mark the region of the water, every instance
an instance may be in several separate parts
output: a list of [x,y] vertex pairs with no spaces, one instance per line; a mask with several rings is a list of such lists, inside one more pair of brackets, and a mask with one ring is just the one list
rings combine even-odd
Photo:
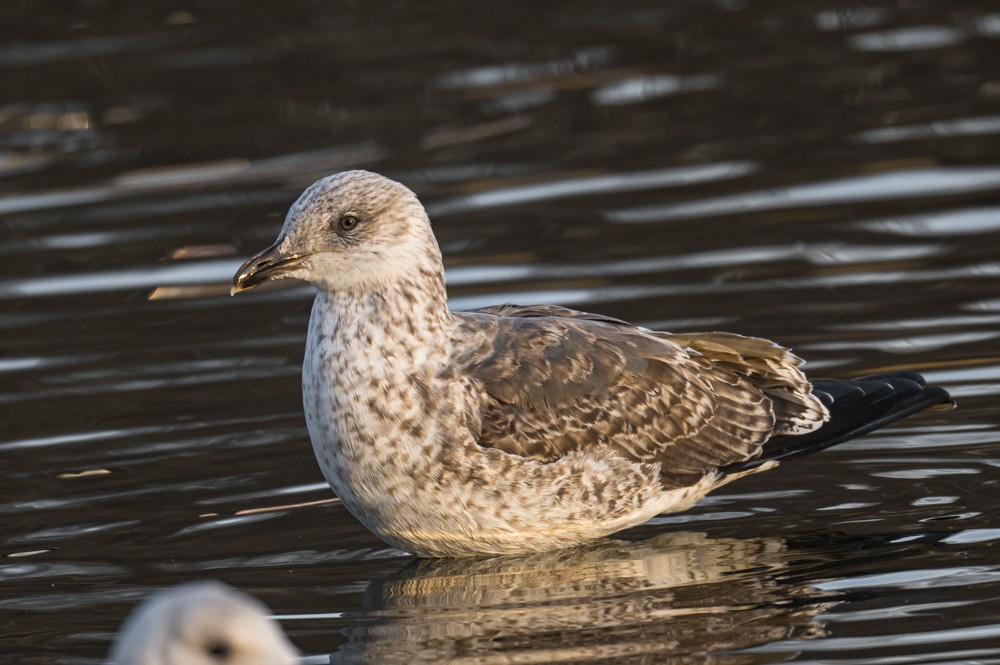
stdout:
[[[754,0],[496,5],[451,2],[357,7],[289,0],[282,3],[67,3],[31,9],[15,3],[0,10],[0,264],[0,474],[0,662],[99,663],[122,617],[151,589],[191,579],[217,577],[263,598],[312,662],[552,662],[829,663],[1000,662],[997,396],[1000,391],[1000,14],[992,2],[765,3]],[[305,434],[298,383],[311,291],[300,285],[228,298],[228,281],[241,260],[270,243],[290,202],[315,178],[349,167],[368,167],[408,183],[429,206],[446,259],[453,307],[550,301],[676,331],[721,329],[778,339],[809,359],[809,372],[838,376],[914,367],[959,397],[958,410],[923,414],[874,435],[729,486],[694,508],[581,550],[518,559],[419,562],[380,543],[348,515],[322,481]]]

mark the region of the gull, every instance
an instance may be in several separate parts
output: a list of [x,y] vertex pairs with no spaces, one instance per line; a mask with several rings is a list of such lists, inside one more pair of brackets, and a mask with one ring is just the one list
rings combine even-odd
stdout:
[[387,544],[426,557],[521,553],[569,547],[639,524],[656,515],[688,509],[707,493],[743,475],[773,468],[785,459],[824,449],[950,398],[944,390],[926,386],[918,373],[904,372],[844,381],[810,381],[799,367],[801,360],[774,342],[730,333],[673,334],[649,330],[609,317],[548,305],[521,306],[506,304],[456,313],[448,309],[442,256],[426,213],[416,195],[403,185],[375,173],[357,170],[332,175],[311,185],[290,208],[276,243],[244,262],[233,279],[233,294],[276,278],[295,277],[318,287],[309,322],[302,377],[304,412],[313,449],[326,480],[351,513]]
[[132,612],[123,625],[109,655],[110,665],[293,665],[301,662],[297,651],[290,643],[265,606],[254,598],[222,583],[213,581],[203,581],[178,585],[155,593]]

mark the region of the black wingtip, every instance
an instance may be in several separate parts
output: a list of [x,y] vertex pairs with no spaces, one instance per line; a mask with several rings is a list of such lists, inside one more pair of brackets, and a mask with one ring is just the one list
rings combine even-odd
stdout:
[[782,461],[814,453],[864,435],[891,423],[937,405],[954,405],[946,389],[934,386],[927,387],[924,377],[913,371],[901,371],[888,374],[866,376],[848,380],[818,380],[813,382],[815,394],[823,400],[830,412],[830,420],[819,429],[806,434],[775,437],[766,443],[760,457],[724,467],[720,472],[727,475],[749,470],[771,461]]

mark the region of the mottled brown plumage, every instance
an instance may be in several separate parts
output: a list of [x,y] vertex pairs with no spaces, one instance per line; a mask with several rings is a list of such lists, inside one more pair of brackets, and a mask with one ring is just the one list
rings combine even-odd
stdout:
[[757,456],[763,443],[775,434],[812,430],[826,419],[826,411],[797,367],[799,359],[769,341],[712,332],[693,339],[646,331],[617,320],[558,307],[505,305],[456,314],[460,323],[456,334],[467,337],[464,326],[488,331],[481,347],[464,349],[453,369],[474,379],[483,391],[482,400],[473,406],[469,419],[478,444],[548,463],[574,450],[605,447],[635,462],[660,463],[664,488],[686,487],[720,466]]
[[302,375],[306,421],[321,470],[346,507],[382,539],[417,554],[431,556],[535,551],[569,546],[637,524],[659,513],[686,509],[709,491],[744,474],[775,467],[778,460],[826,447],[947,399],[943,390],[925,388],[918,376],[905,373],[848,382],[827,382],[819,393],[800,370],[801,360],[773,342],[724,333],[677,335],[643,329],[615,319],[552,306],[501,306],[455,313],[448,310],[440,252],[423,207],[409,189],[375,174],[357,171],[332,176],[311,186],[291,209],[277,243],[244,264],[234,281],[234,292],[286,274],[307,279],[317,286]]

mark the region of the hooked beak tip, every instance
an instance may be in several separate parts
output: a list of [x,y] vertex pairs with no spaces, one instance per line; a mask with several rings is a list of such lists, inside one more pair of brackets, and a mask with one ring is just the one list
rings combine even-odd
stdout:
[[[230,287],[230,296],[234,296],[243,291],[251,289],[268,278],[266,274],[260,274],[263,272],[258,266],[253,263],[257,256],[251,259],[242,265],[234,277]],[[261,278],[257,280],[250,280],[255,274]]]
[[275,244],[250,258],[240,266],[233,279],[230,290],[231,297],[242,291],[250,290],[268,280],[281,278],[302,267],[302,262],[308,255],[284,254],[278,249],[279,243]]

